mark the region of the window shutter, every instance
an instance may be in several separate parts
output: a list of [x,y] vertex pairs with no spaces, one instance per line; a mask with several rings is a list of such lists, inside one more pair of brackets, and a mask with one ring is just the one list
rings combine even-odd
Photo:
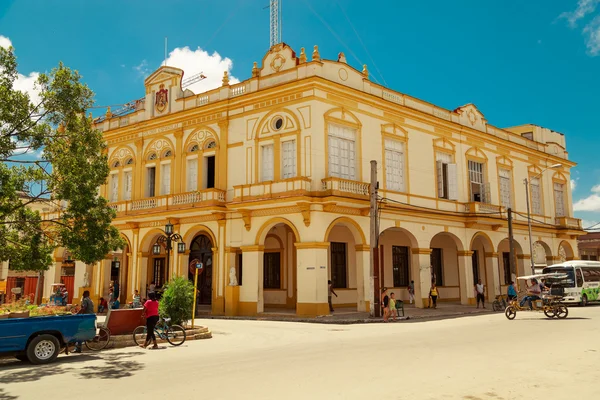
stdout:
[[482,187],[482,203],[485,203],[490,204],[491,202],[491,191],[490,184],[489,182],[481,185]]
[[194,158],[187,161],[187,191],[189,192],[193,191],[197,191],[198,175],[198,158]]
[[[444,163],[440,160],[438,160],[437,162],[436,160],[437,174],[437,180],[438,198],[443,198],[444,196],[444,186],[443,171],[443,167]],[[449,175],[449,170],[448,173]]]
[[131,200],[132,186],[132,172],[127,170],[124,174],[124,182],[125,186],[124,191],[124,200]]
[[266,145],[262,147],[262,181],[272,181],[274,178],[273,154],[273,145]]
[[447,164],[448,192],[448,200],[458,200],[458,195],[457,168],[457,164],[453,163],[449,163],[451,164]]
[[296,176],[296,144],[294,140],[292,141],[287,141],[282,143],[283,151],[283,179],[292,178]]
[[117,202],[118,200],[118,181],[119,177],[117,172],[117,174],[112,174],[111,177],[111,197],[110,201],[113,202]]
[[165,164],[161,165],[161,195],[166,195],[170,194],[171,180],[171,173],[170,162],[169,164]]

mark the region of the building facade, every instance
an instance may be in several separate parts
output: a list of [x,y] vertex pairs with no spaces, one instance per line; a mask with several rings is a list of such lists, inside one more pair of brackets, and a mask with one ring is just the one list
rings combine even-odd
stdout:
[[585,260],[589,260],[596,261],[600,260],[600,232],[590,232],[578,238],[578,245],[579,255],[580,259]]
[[[380,199],[379,224],[382,283],[407,300],[406,286],[414,279],[419,308],[426,302],[432,277],[439,287],[441,300],[473,304],[475,280],[481,279],[487,287],[488,299],[504,290],[511,278],[531,272],[532,257],[527,232],[527,211],[524,178],[529,178],[535,265],[575,258],[576,239],[581,232],[580,220],[573,218],[569,170],[576,164],[568,159],[564,135],[532,124],[503,129],[492,126],[472,103],[450,111],[370,82],[366,65],[361,72],[348,65],[342,53],[336,61],[321,59],[316,45],[309,60],[303,48],[299,56],[284,43],[273,47],[252,69],[251,79],[231,86],[226,72],[221,87],[199,95],[181,88],[183,70],[162,66],[145,80],[145,94],[129,115],[115,116],[110,112],[95,122],[107,141],[111,175],[101,191],[118,214],[115,222],[127,243],[126,248],[108,255],[104,261],[88,268],[93,296],[106,295],[110,280],[120,280],[123,296],[130,298],[134,288],[144,295],[151,281],[160,286],[173,274],[193,278],[195,264],[204,263],[199,282],[199,304],[214,314],[255,315],[271,309],[291,309],[299,315],[327,315],[328,279],[332,281],[338,296],[333,303],[369,311],[373,295],[371,287],[369,223],[370,161],[376,159]],[[186,244],[186,253],[156,254],[151,249],[169,221]],[[513,208],[516,270],[510,271],[507,220],[507,208]],[[236,275],[240,286],[230,286],[230,272]]]

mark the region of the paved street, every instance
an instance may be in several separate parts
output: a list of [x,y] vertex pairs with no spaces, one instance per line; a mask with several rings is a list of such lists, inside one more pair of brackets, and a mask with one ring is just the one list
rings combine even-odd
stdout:
[[597,380],[600,351],[600,306],[584,308],[572,307],[568,320],[548,320],[540,313],[519,313],[515,321],[509,321],[500,313],[434,321],[402,322],[383,324],[349,325],[307,324],[288,322],[210,320],[198,320],[202,324],[208,324],[213,332],[213,339],[189,342],[178,348],[164,346],[161,350],[121,349],[94,354],[63,356],[53,365],[36,367],[10,360],[0,360],[0,399],[95,399],[120,398],[291,399],[533,399],[589,398],[600,393],[600,385]]

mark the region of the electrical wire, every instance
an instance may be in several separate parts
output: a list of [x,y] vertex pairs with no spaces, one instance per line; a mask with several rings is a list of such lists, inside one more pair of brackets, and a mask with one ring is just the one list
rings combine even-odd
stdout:
[[[395,203],[412,207],[435,211],[441,212],[445,212],[447,210],[442,210],[435,208],[417,205],[406,203],[396,200],[385,197],[381,199]],[[466,211],[447,211],[450,212],[456,212],[464,214],[490,215],[494,215],[498,214],[502,215],[502,211],[488,212],[478,212],[474,213]],[[506,219],[502,218],[500,219],[504,220]]]
[[536,219],[528,217],[528,216],[518,212],[514,211],[512,212],[524,218],[531,219],[529,220],[534,221],[540,224],[556,227],[556,225],[554,224],[550,224],[543,221],[540,221]]
[[594,224],[589,227],[583,229],[586,230],[592,230],[596,229],[600,229],[600,227],[598,228],[595,228],[597,226],[600,225],[600,222],[598,222]]

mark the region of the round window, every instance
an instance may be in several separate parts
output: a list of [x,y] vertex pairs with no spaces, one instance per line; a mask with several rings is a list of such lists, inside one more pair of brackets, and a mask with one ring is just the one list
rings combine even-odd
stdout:
[[272,124],[274,130],[280,130],[283,126],[283,118],[278,116],[273,119]]

